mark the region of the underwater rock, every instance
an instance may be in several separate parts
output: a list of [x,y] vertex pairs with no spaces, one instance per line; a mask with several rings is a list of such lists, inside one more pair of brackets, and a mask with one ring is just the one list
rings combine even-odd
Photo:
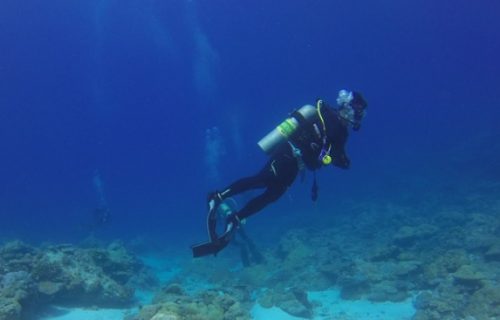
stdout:
[[362,298],[364,295],[370,291],[370,283],[367,277],[361,273],[357,273],[355,276],[345,277],[339,280],[339,284],[341,287],[341,298],[348,300],[354,300]]
[[170,312],[167,313],[161,312],[156,314],[150,319],[153,320],[180,320],[181,318],[177,315]]
[[284,311],[289,314],[296,317],[307,318],[307,319],[312,318],[312,309],[309,309],[302,304],[298,302],[299,301],[292,299],[291,299],[283,301],[277,304],[277,306]]
[[[109,257],[113,254],[103,249],[80,249],[69,246],[51,246],[46,249],[38,260],[34,262],[33,273],[34,277],[43,285],[39,287],[42,294],[49,293],[50,298],[61,303],[79,303],[94,304],[100,306],[122,305],[132,301],[134,291],[125,284],[133,276],[130,274],[128,278],[117,277],[116,273],[128,268],[136,270],[135,266],[130,266],[126,260],[122,264]],[[105,261],[105,265],[110,261],[116,269],[112,270],[101,267],[99,263]],[[59,290],[49,287],[49,283],[61,283]]]
[[48,252],[41,255],[38,259],[34,261],[32,267],[31,272],[33,276],[36,280],[41,281],[55,279],[62,276],[63,272],[64,274],[63,268],[69,264],[62,255],[55,253]]
[[265,265],[257,265],[255,266],[248,267],[240,271],[238,275],[239,279],[239,283],[243,285],[252,287],[257,288],[264,286],[270,277],[269,267]]
[[2,247],[0,249],[0,260],[2,263],[1,268],[3,272],[18,271],[29,271],[33,260],[39,254],[38,250],[20,241],[13,241],[7,243]]
[[491,246],[485,254],[485,259],[490,262],[493,261],[500,261],[500,245],[499,243],[495,243],[495,244]]
[[485,227],[488,229],[491,227],[498,225],[498,221],[495,215],[491,215],[489,214],[476,212],[468,216],[469,220],[468,226],[473,227]]
[[393,245],[388,245],[390,246],[386,246],[379,248],[377,248],[371,256],[370,260],[374,262],[379,262],[386,261],[394,259],[396,259],[401,252],[400,248],[397,247]]
[[451,273],[456,272],[461,266],[470,263],[469,259],[465,250],[459,249],[461,250],[451,250],[444,253],[433,259],[428,263],[423,264],[423,280],[428,286],[433,287],[437,286],[441,282]]
[[34,283],[29,273],[22,271],[17,271],[13,272],[10,272],[0,276],[0,298],[12,298],[20,302],[30,297],[34,292]]
[[38,292],[42,294],[43,295],[51,297],[56,296],[57,296],[57,294],[63,290],[63,284],[61,283],[49,281],[40,281],[37,286]]
[[446,228],[459,226],[463,227],[469,219],[465,213],[461,211],[462,209],[458,207],[456,208],[445,208],[437,212],[436,216],[434,220],[440,227],[446,227]]
[[139,289],[150,290],[156,290],[160,284],[160,280],[150,267],[144,266],[130,278],[129,278],[126,283],[127,286]]
[[434,299],[433,295],[432,293],[428,291],[424,291],[417,296],[413,304],[416,309],[418,309],[422,310],[428,308],[431,304]]
[[354,273],[357,267],[355,262],[347,256],[345,255],[338,258],[324,263],[317,267],[317,271],[326,278],[329,282],[325,283],[330,285],[330,287],[336,284],[342,278],[347,275]]
[[475,267],[470,265],[465,265],[460,267],[457,272],[453,273],[454,278],[456,283],[464,286],[472,290],[476,290],[480,288],[484,285],[484,281],[488,277],[484,274]]
[[421,273],[422,267],[421,269],[422,263],[418,261],[402,261],[398,263],[397,263],[396,267],[393,271],[393,274],[399,278],[406,278],[413,277]]
[[288,232],[285,236],[281,238],[277,252],[277,256],[282,259],[282,267],[289,270],[300,269],[305,267],[309,265],[311,257],[315,254],[312,248],[307,245],[305,239],[307,238],[303,231],[292,230]]
[[484,253],[490,248],[498,242],[498,239],[490,234],[485,232],[482,228],[475,230],[468,230],[468,231],[464,240],[463,243],[464,248],[469,252],[473,252]]
[[172,290],[168,289],[163,291],[171,291],[169,294],[161,293],[159,297],[155,297],[153,307],[147,306],[141,309],[139,313],[130,320],[174,319],[185,320],[250,320],[249,308],[246,308],[239,302],[230,295],[221,291],[211,290],[204,291],[192,296],[182,293],[177,288]]
[[167,294],[180,295],[184,295],[185,293],[183,289],[180,284],[173,283],[175,284],[171,284],[164,289],[162,291]]
[[479,319],[496,319],[500,318],[500,287],[496,284],[492,283],[488,283],[482,288],[475,292],[471,297],[465,311],[467,314],[472,315]]
[[326,278],[334,284],[337,280],[339,276],[339,272],[338,265],[330,262],[331,263],[325,264],[321,264],[323,265],[318,266],[318,271],[323,274]]
[[410,296],[409,291],[409,287],[407,283],[402,281],[396,281],[388,280],[372,285],[370,292],[367,296],[367,299],[374,302],[384,302],[389,301],[394,302],[398,302],[402,301],[406,299]]
[[181,286],[182,285],[176,284],[178,283],[173,283],[163,288],[157,293],[153,299],[153,303],[161,303],[173,301],[182,301],[180,300],[185,299],[189,298],[189,297]]
[[414,245],[418,241],[423,239],[427,239],[437,233],[438,228],[432,225],[426,224],[422,224],[416,227],[408,226],[404,226],[399,229],[393,238],[394,243],[399,246],[404,247],[408,247]]
[[261,306],[265,308],[269,308],[276,306],[292,316],[306,318],[311,318],[313,314],[313,306],[308,299],[307,294],[305,291],[299,288],[292,288],[287,290],[268,290],[260,297],[258,301]]
[[28,304],[32,299],[32,303],[35,299],[35,293],[34,284],[30,274],[24,271],[15,271],[0,275],[0,319],[16,320],[21,319],[23,310],[22,309],[23,304]]
[[5,260],[9,260],[19,258],[25,255],[26,254],[32,254],[36,253],[36,249],[22,242],[23,241],[15,240],[17,241],[6,242],[8,243],[4,244],[0,250],[0,256],[2,256]]
[[461,290],[460,286],[455,286],[451,283],[442,283],[438,289],[432,292],[426,291],[419,294],[415,300],[414,305],[417,311],[414,317],[415,320],[462,319],[498,319],[500,315],[500,289],[495,283],[491,282],[485,281],[484,286],[474,292]]
[[336,284],[341,287],[341,297],[345,299],[352,300],[358,299],[369,293],[371,285],[382,281],[388,277],[392,277],[392,273],[389,270],[393,269],[395,264],[393,262],[383,263],[371,263],[358,258],[353,257],[350,262],[350,264],[344,264],[344,268],[339,271],[341,272]]
[[0,297],[0,319],[3,320],[20,320],[22,315],[22,308],[20,303],[14,299],[5,299]]
[[447,283],[448,284],[442,284],[437,291],[431,292],[424,292],[418,295],[414,304],[417,310],[413,320],[438,320],[445,319],[449,320],[460,319],[465,319],[462,312],[464,304],[464,297],[462,293],[454,287]]
[[274,294],[273,290],[267,290],[259,297],[258,302],[262,307],[266,308],[270,308],[274,306],[275,304],[274,298]]
[[[134,297],[134,290],[127,284],[135,277],[143,271],[142,266],[135,257],[131,256],[121,248],[116,246],[105,249],[93,248],[87,249],[77,248],[71,245],[57,245],[34,248],[17,241],[8,243],[0,249],[0,254],[2,266],[0,276],[0,300],[3,304],[1,314],[24,314],[28,309],[36,311],[40,307],[49,303],[85,306],[93,305],[98,306],[120,306],[132,302]],[[1,316],[0,319],[8,318]],[[102,267],[99,262],[103,263]]]
[[108,246],[106,250],[98,249],[91,250],[90,252],[96,265],[102,268],[107,275],[119,283],[124,284],[131,279],[134,275],[136,273],[143,268],[143,263],[136,257],[128,253],[124,246],[119,242],[114,242]]
[[160,310],[161,306],[160,304],[150,304],[152,305],[141,306],[137,315],[130,315],[124,320],[148,320],[154,317],[157,313]]

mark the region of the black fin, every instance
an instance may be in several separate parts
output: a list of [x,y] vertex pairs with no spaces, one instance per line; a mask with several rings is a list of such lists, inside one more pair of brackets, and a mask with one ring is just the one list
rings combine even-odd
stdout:
[[193,258],[204,257],[213,254],[214,256],[227,246],[231,241],[233,234],[234,230],[229,230],[221,236],[216,240],[195,245],[190,248],[193,250]]
[[207,216],[207,229],[209,238],[211,242],[213,242],[218,239],[216,238],[218,237],[216,231],[217,213],[218,206],[214,206],[213,208],[209,208]]
[[191,248],[193,253],[193,258],[200,257],[210,255],[215,255],[226,247],[229,243],[233,237],[236,228],[233,228],[227,231],[214,241],[212,241],[192,246]]
[[201,257],[209,255],[216,255],[219,251],[223,249],[223,247],[220,247],[220,244],[216,242],[208,242],[196,245],[195,245],[191,247],[193,254],[193,258]]

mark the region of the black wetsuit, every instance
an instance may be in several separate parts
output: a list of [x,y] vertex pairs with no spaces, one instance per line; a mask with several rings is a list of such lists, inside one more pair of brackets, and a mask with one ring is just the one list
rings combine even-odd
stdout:
[[[319,156],[324,143],[321,138],[316,136],[316,133],[312,131],[314,123],[318,127],[322,128],[322,125],[318,118],[317,122],[310,122],[291,139],[291,144],[285,144],[279,148],[261,170],[255,175],[237,180],[227,188],[223,193],[224,198],[230,197],[252,189],[267,188],[264,192],[251,200],[237,213],[238,219],[245,219],[259,211],[269,204],[280,198],[294,181],[300,169],[301,163],[309,170],[318,170],[322,165]],[[348,135],[348,129],[338,115],[336,110],[324,105],[321,110],[322,115],[325,122],[327,141],[332,146],[331,155],[335,166],[346,169],[349,167],[350,162],[345,153],[345,146]],[[297,157],[294,153],[292,145],[301,151],[301,157]]]

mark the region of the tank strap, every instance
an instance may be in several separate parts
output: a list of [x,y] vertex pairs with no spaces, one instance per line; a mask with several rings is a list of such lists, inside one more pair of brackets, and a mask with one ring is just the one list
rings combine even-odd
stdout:
[[302,156],[302,151],[297,147],[290,141],[288,141],[288,143],[290,146],[292,150],[292,153],[294,157],[297,161],[299,170],[303,170],[305,169],[305,165]]

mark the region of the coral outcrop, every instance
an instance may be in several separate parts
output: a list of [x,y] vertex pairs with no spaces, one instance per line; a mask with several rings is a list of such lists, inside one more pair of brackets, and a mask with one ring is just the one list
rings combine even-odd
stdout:
[[7,243],[0,248],[0,319],[11,320],[21,319],[34,310],[48,304],[68,304],[84,306],[116,306],[125,305],[133,301],[134,295],[134,289],[128,284],[145,272],[145,268],[139,260],[129,253],[119,243],[114,243],[106,248],[78,248],[71,245],[53,245],[37,248],[18,241]]
[[335,287],[340,289],[341,297],[345,299],[367,299],[373,302],[400,302],[415,297],[416,320],[448,319],[494,319],[498,317],[500,306],[498,301],[500,277],[500,219],[500,203],[482,202],[479,213],[477,203],[454,206],[439,206],[439,202],[429,201],[428,205],[419,208],[391,205],[358,204],[355,215],[336,217],[330,228],[292,229],[283,234],[278,242],[264,251],[265,263],[234,271],[227,254],[224,259],[218,258],[215,269],[212,260],[208,263],[197,261],[183,276],[204,278],[228,288],[243,286],[255,293],[256,299],[262,307],[277,307],[292,315],[306,318],[315,315],[315,305],[308,302],[307,291],[318,291]]
[[138,314],[130,317],[126,320],[250,320],[251,318],[247,307],[243,307],[242,303],[233,297],[230,292],[226,292],[219,290],[205,290],[193,295],[187,294],[180,285],[172,284],[161,291],[155,298],[153,304],[142,308]]

